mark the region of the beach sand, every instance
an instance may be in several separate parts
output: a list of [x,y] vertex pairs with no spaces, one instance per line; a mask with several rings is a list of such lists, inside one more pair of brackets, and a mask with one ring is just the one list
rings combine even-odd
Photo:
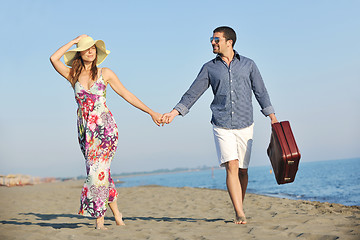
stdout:
[[126,188],[118,188],[119,194],[118,202],[120,210],[123,214],[126,226],[116,226],[110,208],[105,216],[105,224],[108,230],[94,230],[94,219],[78,215],[79,201],[83,180],[73,180],[64,182],[44,183],[31,186],[13,187],[0,187],[0,240],[15,239],[23,240],[60,239],[70,240],[83,239],[154,239],[158,240],[167,239],[259,239],[360,239],[360,208],[334,204],[275,198],[251,194],[247,194],[245,201],[245,211],[248,218],[248,225],[235,225],[232,221],[234,216],[232,206],[227,191],[191,188],[175,188],[155,186],[149,186]]

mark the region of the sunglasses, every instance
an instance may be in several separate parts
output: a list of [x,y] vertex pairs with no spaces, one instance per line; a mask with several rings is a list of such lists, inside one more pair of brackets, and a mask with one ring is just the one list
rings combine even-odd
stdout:
[[218,44],[220,40],[220,38],[218,37],[210,37],[210,42],[214,41],[217,45]]

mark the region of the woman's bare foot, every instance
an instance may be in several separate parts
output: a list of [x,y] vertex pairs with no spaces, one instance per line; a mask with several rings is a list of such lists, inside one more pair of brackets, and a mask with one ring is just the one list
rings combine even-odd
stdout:
[[108,230],[109,229],[104,226],[100,227],[98,226],[94,229],[104,230]]
[[95,229],[107,230],[109,229],[105,227],[104,224],[104,217],[100,217],[96,219],[96,225]]
[[116,224],[116,225],[120,226],[124,226],[125,224],[122,218],[122,215],[118,209],[117,202],[115,199],[113,202],[109,203],[109,206],[115,218]]
[[122,214],[120,213],[115,216],[113,217],[115,217],[116,225],[121,226],[125,226],[125,224],[122,218]]

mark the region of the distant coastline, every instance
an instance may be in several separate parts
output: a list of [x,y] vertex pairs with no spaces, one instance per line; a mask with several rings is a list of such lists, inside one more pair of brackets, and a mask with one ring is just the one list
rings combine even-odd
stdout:
[[164,169],[160,169],[152,171],[134,172],[124,173],[116,174],[112,174],[112,178],[120,178],[126,177],[143,176],[153,175],[166,174],[175,173],[188,172],[192,172],[208,170],[214,169],[218,169],[221,167],[216,167],[202,166],[204,167],[190,168],[184,168]]
[[[81,175],[72,177],[44,177],[32,176],[28,174],[8,174],[6,175],[0,175],[0,186],[6,186],[10,185],[12,186],[31,185],[43,182],[63,181],[74,180],[79,180],[87,178],[85,175]],[[120,173],[116,173],[112,174],[112,179],[118,179],[127,177],[144,176],[156,175],[165,174],[187,172],[191,172],[220,169],[220,166],[200,166],[202,167],[190,168],[185,168],[163,169],[159,169],[150,171],[128,172]],[[328,161],[337,161],[356,160],[360,161],[360,157],[356,157],[352,158],[336,159],[328,160],[310,161],[306,161],[300,160],[300,167],[302,163],[316,163]],[[268,166],[272,171],[270,161],[268,165],[262,165],[250,166],[250,169],[258,167],[263,167]]]

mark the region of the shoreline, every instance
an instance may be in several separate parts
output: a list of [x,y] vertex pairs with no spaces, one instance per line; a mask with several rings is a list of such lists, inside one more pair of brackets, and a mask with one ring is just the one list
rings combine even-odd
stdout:
[[[28,175],[18,174],[11,174],[7,175],[0,175],[0,187],[16,187],[31,186],[39,184],[48,183],[60,182],[75,181],[80,181],[84,182],[85,178],[80,177],[66,178],[42,177],[36,177]],[[285,199],[297,201],[306,201],[316,203],[335,204],[348,207],[356,207],[360,208],[360,205],[348,205],[340,203],[323,200],[323,201],[315,199],[310,199],[298,197],[293,197],[287,194],[274,194],[255,192],[248,188],[247,194],[251,194],[281,199]],[[157,175],[178,173],[191,172],[203,171],[205,169],[191,169],[193,170],[188,170],[172,172],[149,173],[143,174],[137,174],[125,176],[114,176],[113,179],[115,184],[117,188],[145,187],[147,186],[174,187],[172,186],[165,186],[156,184],[152,184],[135,186],[128,187],[121,186],[122,183],[126,183],[126,181],[122,181],[120,180],[128,177],[132,177]],[[196,187],[185,186],[177,187],[176,186],[173,188],[180,188],[187,187],[196,189],[200,189],[219,190],[228,191],[225,189],[218,188]],[[5,177],[10,177],[10,181],[3,178]]]
[[[85,181],[85,176],[78,177],[66,178],[44,177],[39,177],[21,174],[9,174],[7,175],[0,175],[0,187],[18,187],[29,186],[46,183],[62,182],[73,181]],[[184,170],[164,172],[163,171],[159,172],[137,173],[132,173],[128,175],[116,175],[112,177],[117,188],[129,188],[129,187],[120,185],[127,182],[119,179],[123,179],[136,177],[173,174],[180,173],[194,172],[214,170],[221,169],[220,167],[212,167],[199,169],[201,168]],[[360,205],[348,205],[340,203],[308,198],[294,197],[288,194],[266,193],[257,192],[250,189],[248,189],[247,194],[252,194],[282,199],[306,201],[317,203],[334,204],[338,204],[343,206],[352,207],[356,207],[360,208]],[[152,186],[169,187],[180,188],[185,187],[203,189],[218,190],[222,190],[226,191],[226,189],[216,188],[199,187],[183,186],[178,187],[176,186],[168,186],[153,184],[144,185],[132,186],[131,187],[141,187]]]
[[244,203],[248,224],[239,226],[233,223],[233,209],[227,192],[223,190],[183,187],[179,188],[158,186],[145,186],[124,188],[118,187],[119,195],[118,204],[127,225],[123,227],[116,226],[110,210],[106,213],[105,224],[110,230],[102,231],[94,229],[94,220],[77,214],[79,206],[81,189],[83,184],[83,180],[71,180],[63,182],[43,183],[36,185],[10,188],[6,187],[0,188],[0,239],[27,239],[31,240],[46,239],[134,239],[240,239],[314,239],[360,239],[360,207],[300,200],[293,200],[277,198],[254,194],[247,194]]

